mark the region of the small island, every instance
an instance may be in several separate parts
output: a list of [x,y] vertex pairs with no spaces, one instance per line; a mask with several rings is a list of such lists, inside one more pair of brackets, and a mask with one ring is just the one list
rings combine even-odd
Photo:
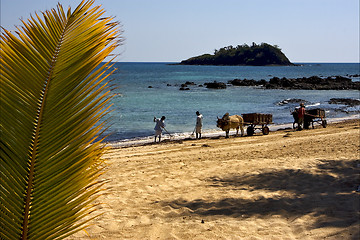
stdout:
[[280,65],[285,66],[296,65],[291,63],[287,57],[283,54],[280,48],[276,45],[271,45],[266,43],[262,43],[259,45],[253,42],[252,46],[246,45],[248,44],[239,45],[235,47],[231,46],[220,48],[219,50],[215,50],[214,54],[205,54],[187,59],[180,62],[179,65],[222,65],[233,66],[240,65],[259,66],[263,66]]

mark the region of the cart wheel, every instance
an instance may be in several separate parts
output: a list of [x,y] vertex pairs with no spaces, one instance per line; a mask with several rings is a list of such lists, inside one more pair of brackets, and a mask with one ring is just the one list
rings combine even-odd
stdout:
[[322,120],[322,124],[323,128],[326,128],[327,126],[327,121],[326,120]]
[[248,136],[252,136],[253,135],[255,130],[253,126],[249,126],[248,128],[247,126],[247,134]]
[[262,132],[264,135],[268,135],[269,133],[269,127],[265,126],[264,128],[263,126]]

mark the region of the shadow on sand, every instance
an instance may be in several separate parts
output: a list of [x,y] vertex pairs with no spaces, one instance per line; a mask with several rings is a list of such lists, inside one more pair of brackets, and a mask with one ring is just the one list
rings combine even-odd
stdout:
[[[346,227],[353,226],[359,222],[360,193],[355,191],[359,184],[359,169],[360,160],[324,160],[314,168],[314,174],[300,169],[271,170],[258,174],[237,175],[222,177],[213,177],[206,180],[209,182],[209,187],[226,188],[232,191],[249,191],[253,192],[259,190],[265,191],[273,197],[264,197],[264,195],[256,194],[254,198],[225,198],[218,201],[209,201],[205,199],[199,199],[191,201],[180,199],[169,202],[163,202],[160,204],[170,206],[175,209],[188,208],[191,214],[203,216],[220,215],[234,217],[241,217],[281,215],[291,221],[302,216],[310,213],[315,216],[317,220],[315,228],[332,226],[333,227]],[[240,195],[244,196],[244,192]]]

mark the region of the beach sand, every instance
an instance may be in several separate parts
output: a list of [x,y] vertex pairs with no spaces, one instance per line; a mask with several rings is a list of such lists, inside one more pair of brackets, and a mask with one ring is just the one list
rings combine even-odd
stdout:
[[95,219],[86,230],[76,233],[70,239],[360,239],[359,203],[360,193],[356,191],[359,185],[360,157],[360,137],[359,119],[342,122],[329,124],[326,129],[319,126],[314,129],[299,131],[288,129],[276,131],[264,136],[260,132],[251,137],[211,138],[197,140],[175,141],[116,149],[112,149],[104,156],[109,162],[108,172],[101,177],[110,180],[108,193],[99,199],[102,205],[98,207],[104,214]]

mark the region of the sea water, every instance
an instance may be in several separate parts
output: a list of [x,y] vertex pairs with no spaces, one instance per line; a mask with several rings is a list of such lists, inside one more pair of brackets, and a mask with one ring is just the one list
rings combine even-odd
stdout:
[[[229,80],[240,79],[268,80],[273,77],[297,78],[315,76],[325,77],[332,76],[346,76],[360,74],[360,63],[323,63],[317,64],[303,63],[298,66],[198,66],[172,65],[168,63],[115,63],[116,71],[109,77],[116,88],[112,90],[115,96],[112,100],[112,111],[109,115],[111,125],[105,134],[110,134],[105,141],[114,142],[144,139],[154,135],[154,117],[166,116],[166,130],[173,135],[189,134],[194,130],[196,118],[195,112],[199,111],[204,116],[203,123],[203,129],[204,133],[221,130],[216,127],[217,116],[222,117],[227,111],[231,114],[258,113],[272,113],[274,124],[281,124],[293,122],[290,112],[299,104],[279,104],[282,100],[294,98],[306,100],[307,107],[319,107],[325,109],[327,118],[345,117],[360,112],[359,106],[351,107],[327,103],[332,98],[351,98],[356,99],[360,98],[358,90],[295,90],[265,89],[258,87],[243,87],[228,85],[226,89],[208,89],[202,84],[215,81],[227,83]],[[186,82],[194,82],[195,85],[188,85],[190,90],[179,90],[181,85]],[[359,81],[359,77],[352,77],[353,81]]]

